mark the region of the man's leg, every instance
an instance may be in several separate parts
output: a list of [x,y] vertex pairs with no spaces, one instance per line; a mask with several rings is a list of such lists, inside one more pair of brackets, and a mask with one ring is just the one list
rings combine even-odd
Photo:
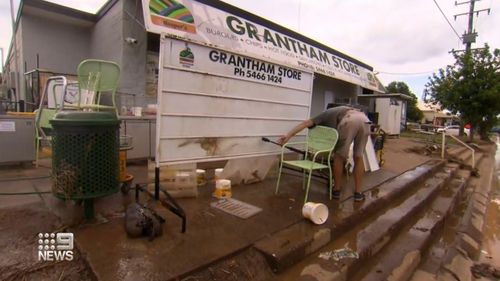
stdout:
[[355,192],[361,193],[362,191],[362,185],[363,177],[365,170],[364,165],[363,158],[362,156],[360,157],[354,157],[354,171],[355,188]]
[[[350,146],[356,133],[356,131],[351,128],[350,122],[350,116],[348,113],[340,123],[338,127],[339,138],[336,146],[334,152],[334,161],[333,165],[334,170],[333,173],[335,186],[333,191],[341,191],[343,186],[343,174],[345,166],[345,162],[347,159],[349,154]],[[334,197],[340,198],[340,193],[336,197],[334,192]]]
[[364,173],[364,165],[363,156],[364,152],[370,132],[368,123],[366,123],[368,119],[364,114],[360,113],[353,116],[353,125],[357,128],[355,137],[354,138],[353,154],[354,160],[354,171],[355,187],[354,200],[359,202],[364,200],[364,196],[362,192],[362,184]]
[[334,154],[334,169],[333,173],[334,179],[334,191],[338,191],[340,192],[342,188],[343,173],[344,165],[344,160],[345,160],[342,156],[338,154]]

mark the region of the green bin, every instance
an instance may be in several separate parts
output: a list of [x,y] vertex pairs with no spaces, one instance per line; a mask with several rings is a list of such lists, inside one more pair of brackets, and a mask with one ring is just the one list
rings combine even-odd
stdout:
[[[108,195],[117,192],[120,186],[119,177],[119,128],[120,122],[113,112],[98,112],[64,111],[56,114],[50,122],[53,128],[52,143],[52,190],[55,196],[65,199],[77,200],[82,199],[88,204],[87,200]],[[89,212],[94,210],[88,210],[86,205],[86,216]],[[90,200],[90,208],[92,208]]]

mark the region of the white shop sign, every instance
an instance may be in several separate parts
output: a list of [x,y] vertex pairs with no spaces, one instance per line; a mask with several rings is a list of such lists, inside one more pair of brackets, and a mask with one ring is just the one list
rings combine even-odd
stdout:
[[310,89],[310,80],[308,76],[304,79],[302,71],[252,58],[228,52],[199,45],[176,40],[172,41],[170,56],[167,60],[173,66],[190,70],[191,71],[208,71],[213,74],[224,76],[228,78],[241,79],[269,84],[273,86],[280,86],[304,90]]
[[[164,165],[189,162],[197,162],[277,154],[281,147],[261,141],[262,136],[276,138],[285,133],[303,120],[309,118],[313,77],[312,73],[275,64],[218,49],[161,36],[160,59],[157,124],[157,148],[156,157],[158,165]],[[296,139],[303,139],[306,132],[302,132]]]
[[214,7],[192,0],[179,0],[175,1],[159,0],[143,0],[143,10],[147,30],[154,33],[163,34],[189,41],[198,43],[254,57],[299,69],[305,69],[311,72],[318,73],[365,87],[379,92],[378,83],[372,71],[346,56],[341,57],[326,50],[306,43],[296,38],[276,31],[272,29]]

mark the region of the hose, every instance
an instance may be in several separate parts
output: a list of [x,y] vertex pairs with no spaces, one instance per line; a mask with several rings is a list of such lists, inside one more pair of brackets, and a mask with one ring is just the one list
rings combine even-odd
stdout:
[[31,177],[26,177],[10,178],[6,178],[0,179],[0,182],[15,181],[32,180],[48,178],[52,177],[49,175],[45,176],[41,176]]
[[31,195],[38,194],[36,195],[42,194],[46,194],[53,193],[50,191],[45,191],[43,192],[24,192],[8,193],[0,193],[0,196],[15,195]]

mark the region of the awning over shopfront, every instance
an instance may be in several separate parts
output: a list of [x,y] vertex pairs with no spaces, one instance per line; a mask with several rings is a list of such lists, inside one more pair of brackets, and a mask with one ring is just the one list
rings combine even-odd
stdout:
[[364,98],[368,99],[373,98],[373,99],[378,98],[392,98],[404,100],[410,100],[413,98],[409,96],[404,94],[394,93],[396,94],[381,94],[363,95],[359,95],[358,98],[364,99]]
[[[193,42],[260,59],[267,61],[324,75],[352,83],[377,92],[382,92],[383,87],[375,76],[372,67],[309,38],[221,1],[205,0],[143,0],[143,8],[146,28],[149,32],[163,34],[175,38]],[[228,58],[227,63],[239,63]]]

